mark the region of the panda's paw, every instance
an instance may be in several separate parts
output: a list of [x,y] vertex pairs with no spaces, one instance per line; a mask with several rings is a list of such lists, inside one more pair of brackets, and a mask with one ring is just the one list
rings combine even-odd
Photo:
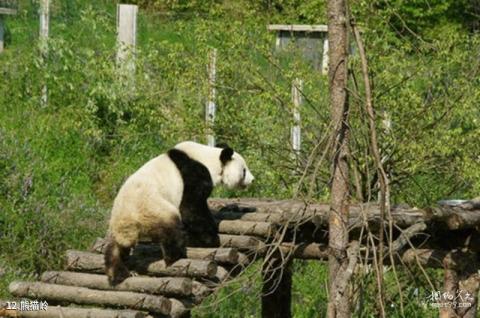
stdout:
[[126,267],[122,267],[124,268],[117,268],[117,270],[113,276],[109,276],[109,281],[110,285],[115,286],[121,283],[126,279],[131,276],[130,273]]

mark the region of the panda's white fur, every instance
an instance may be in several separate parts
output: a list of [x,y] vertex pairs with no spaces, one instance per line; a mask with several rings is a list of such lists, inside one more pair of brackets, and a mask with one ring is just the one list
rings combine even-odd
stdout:
[[[119,258],[126,252],[122,249],[128,250],[135,245],[141,236],[157,236],[160,240],[165,239],[159,231],[167,231],[173,228],[181,222],[180,205],[183,195],[184,183],[179,170],[168,154],[162,154],[149,161],[127,179],[119,191],[114,201],[109,224],[109,233],[112,240],[110,255],[106,257],[107,273],[112,282],[116,270],[120,270],[117,266],[124,267]],[[227,163],[222,163],[220,159],[223,148],[212,147],[188,141],[176,145],[175,148],[185,153],[191,158],[203,164],[208,170],[214,186],[222,184],[229,188],[247,187],[254,179],[242,156],[235,152]],[[109,262],[108,257],[113,258]]]

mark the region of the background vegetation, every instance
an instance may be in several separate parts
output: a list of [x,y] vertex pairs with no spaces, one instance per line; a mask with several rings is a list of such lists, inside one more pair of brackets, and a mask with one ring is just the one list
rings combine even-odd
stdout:
[[[247,192],[235,194],[221,189],[215,195],[287,198],[293,195],[308,156],[317,144],[321,147],[329,125],[328,90],[326,78],[304,61],[294,47],[279,56],[274,49],[274,35],[265,29],[269,23],[326,24],[325,0],[300,1],[292,0],[219,0],[197,1],[171,0],[140,0],[135,88],[123,86],[115,61],[115,27],[116,3],[109,1],[53,0],[51,11],[51,26],[48,56],[44,61],[38,52],[38,2],[22,0],[19,4],[19,14],[6,19],[8,40],[6,51],[0,55],[0,283],[0,297],[8,299],[7,286],[12,279],[32,278],[48,268],[59,268],[66,248],[85,248],[105,233],[110,205],[122,181],[145,161],[166,150],[180,140],[191,139],[203,142],[205,134],[204,106],[207,94],[207,73],[208,53],[213,48],[218,48],[218,115],[214,129],[218,139],[227,142],[245,156],[258,182]],[[381,137],[381,146],[392,181],[393,200],[423,207],[445,198],[468,198],[480,194],[480,107],[478,8],[469,0],[364,1],[352,2],[351,13],[361,25],[369,56]],[[358,199],[375,198],[376,183],[371,160],[366,154],[365,115],[361,109],[362,97],[356,55],[351,58],[352,149],[351,162],[359,177],[353,196]],[[325,268],[317,262],[295,263],[294,288],[294,317],[318,317],[326,309]],[[221,302],[213,302],[195,313],[202,317],[255,317],[259,314],[258,286],[244,287],[239,282],[242,292]],[[291,156],[288,127],[292,124],[291,83],[294,78],[304,79],[302,118],[303,150],[298,159]],[[409,300],[408,317],[435,317],[437,312],[421,306],[431,289],[413,273],[405,273],[403,284]],[[313,181],[317,200],[328,199],[329,166],[323,165]],[[363,284],[365,299],[355,312],[358,317],[374,316],[373,300],[367,296],[374,287],[367,279]],[[398,316],[398,298],[393,284],[389,291],[390,316]],[[44,82],[48,87],[48,105],[42,107],[40,100]]]

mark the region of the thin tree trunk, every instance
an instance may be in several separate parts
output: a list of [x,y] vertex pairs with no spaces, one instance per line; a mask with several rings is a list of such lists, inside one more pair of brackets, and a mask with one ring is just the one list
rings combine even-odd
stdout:
[[333,163],[331,193],[331,205],[329,215],[329,292],[328,317],[350,317],[349,289],[339,290],[338,286],[345,286],[347,282],[341,282],[337,279],[349,280],[351,276],[343,274],[347,271],[348,261],[347,253],[348,237],[347,225],[349,211],[348,206],[349,202],[349,175],[347,159],[348,151],[348,114],[349,110],[347,96],[347,49],[348,43],[347,34],[346,0],[329,0],[327,9],[328,21],[329,63],[329,76],[330,102],[334,142],[332,159]]

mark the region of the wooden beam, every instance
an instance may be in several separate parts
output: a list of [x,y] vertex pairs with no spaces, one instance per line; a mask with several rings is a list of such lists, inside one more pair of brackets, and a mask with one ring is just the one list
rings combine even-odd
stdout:
[[267,25],[267,30],[270,31],[280,31],[301,32],[327,32],[328,30],[328,26],[326,25],[303,25],[295,24],[291,25],[277,24]]
[[300,244],[287,243],[283,243],[279,246],[283,254],[293,253],[293,258],[304,259],[316,259],[327,260],[329,253],[328,246],[320,243]]
[[143,276],[129,277],[119,284],[114,286],[110,285],[106,275],[60,271],[50,271],[42,274],[40,280],[45,283],[63,285],[82,287],[101,290],[131,291],[159,295],[177,295],[185,297],[192,295],[192,281],[190,278],[170,277],[147,277]]
[[[197,248],[187,247],[187,258],[192,259],[214,261],[220,264],[226,264],[230,265],[239,263],[245,257],[235,248],[227,247],[229,248]],[[133,250],[133,255],[136,256],[141,257],[157,255],[162,256],[161,247],[157,244],[146,244],[139,243]],[[107,241],[103,238],[97,238],[90,250],[93,252],[104,254],[106,249]]]
[[206,285],[197,281],[193,281],[192,290],[193,293],[195,297],[194,298],[194,302],[198,304],[211,294],[213,291],[213,289]]
[[189,318],[190,316],[190,310],[192,306],[192,303],[188,301],[184,300],[180,300],[172,298],[170,298],[170,299],[172,306],[171,311],[169,317],[174,318]]
[[221,247],[232,247],[237,248],[240,250],[248,251],[252,251],[260,253],[265,250],[266,244],[262,241],[254,237],[250,236],[239,235],[235,235],[219,234],[220,241]]
[[166,315],[170,313],[171,309],[171,304],[170,300],[162,296],[156,296],[140,293],[117,291],[102,291],[79,287],[49,284],[40,282],[12,282],[9,286],[9,290],[12,295],[19,297],[36,298],[56,302],[64,302],[80,304],[111,306],[125,306],[137,310],[143,310]]
[[0,8],[0,15],[13,15],[17,14],[17,9],[7,8]]
[[419,249],[413,248],[405,251],[402,256],[402,261],[407,264],[415,266],[418,265],[435,268],[447,268],[461,271],[470,266],[478,266],[475,253],[456,250],[450,251],[446,250],[424,249]]
[[[140,258],[130,257],[127,263],[129,268],[139,273],[157,276],[183,276],[199,278],[215,278],[217,271],[217,264],[211,261],[186,259],[181,259],[170,266],[166,266],[165,262],[156,258]],[[79,251],[67,250],[66,257],[67,269],[75,271],[94,273],[104,273],[105,269],[104,262],[104,255]]]
[[470,228],[475,228],[480,226],[480,210],[466,210],[459,207],[454,207],[443,206],[436,208],[432,209],[432,213],[436,220],[446,225],[449,230],[456,230]]
[[218,225],[220,233],[224,233],[236,235],[249,235],[263,237],[269,237],[273,234],[272,224],[267,222],[260,222],[237,220],[223,220],[225,221],[220,221]]
[[110,318],[152,318],[154,317],[145,312],[133,310],[121,310],[123,309],[116,310],[112,309],[92,308],[66,307],[49,305],[45,310],[26,311],[12,310],[6,310],[6,301],[0,301],[0,317],[33,318],[49,318],[56,317],[63,318],[61,317],[70,318],[89,318],[93,317]]
[[[214,215],[218,218],[231,220],[238,219],[250,221],[278,223],[282,224],[289,220],[293,222],[311,219],[315,224],[326,226],[328,221],[329,204],[309,203],[293,200],[282,200],[276,201],[274,200],[246,199],[210,199],[209,204],[214,211]],[[380,221],[380,210],[378,204],[363,204],[361,205],[351,205],[348,223],[349,228],[360,227],[366,222],[372,225],[377,225]],[[392,209],[391,214],[395,224],[401,228],[405,228],[417,223],[430,220],[432,216],[429,212],[415,208],[403,207],[397,207]],[[253,209],[257,210],[254,212],[241,212],[247,210],[251,211]]]

